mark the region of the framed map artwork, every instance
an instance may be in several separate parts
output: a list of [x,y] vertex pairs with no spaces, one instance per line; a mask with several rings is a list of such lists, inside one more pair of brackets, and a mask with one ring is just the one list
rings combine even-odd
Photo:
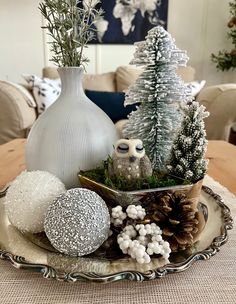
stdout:
[[[97,30],[96,37],[91,43],[120,44],[133,44],[134,42],[144,40],[147,33],[151,28],[157,25],[161,25],[166,29],[167,25],[168,5],[168,0],[102,0],[100,4],[97,5],[97,9],[101,7],[104,11],[103,16],[97,21],[96,26]],[[82,0],[85,2],[91,0]]]

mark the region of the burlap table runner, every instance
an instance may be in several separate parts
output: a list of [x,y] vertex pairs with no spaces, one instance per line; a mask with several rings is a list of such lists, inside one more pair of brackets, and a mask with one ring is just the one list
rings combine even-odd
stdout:
[[[197,262],[186,271],[166,276],[162,279],[140,283],[136,282],[120,282],[103,285],[97,284],[76,283],[74,284],[59,282],[45,279],[39,274],[29,272],[15,269],[7,261],[0,261],[0,304],[11,304],[15,303],[24,304],[53,303],[57,304],[62,303],[100,303],[104,304],[123,303],[127,304],[136,303],[140,304],[173,303],[179,304],[196,303],[219,304],[217,303],[232,304],[236,304],[236,226],[230,232],[229,241],[223,246],[218,254],[209,260]],[[224,188],[207,176],[205,183],[224,198],[225,202],[230,208],[235,222],[236,220],[236,198]]]

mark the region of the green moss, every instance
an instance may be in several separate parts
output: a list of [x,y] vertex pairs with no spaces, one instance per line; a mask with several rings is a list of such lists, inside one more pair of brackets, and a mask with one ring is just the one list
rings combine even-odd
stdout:
[[123,191],[129,191],[158,188],[174,186],[179,185],[189,184],[189,181],[179,179],[158,171],[154,171],[152,176],[145,178],[140,178],[134,181],[129,182],[119,177],[116,177],[111,179],[108,174],[108,163],[111,161],[110,158],[108,160],[103,162],[100,166],[92,170],[86,171],[81,171],[80,174],[99,183],[103,184],[113,189]]

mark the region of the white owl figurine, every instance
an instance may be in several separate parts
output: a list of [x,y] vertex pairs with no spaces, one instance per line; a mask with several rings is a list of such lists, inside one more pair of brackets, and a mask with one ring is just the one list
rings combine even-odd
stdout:
[[116,142],[114,152],[112,156],[112,161],[109,163],[108,170],[109,175],[111,178],[115,176],[120,177],[128,181],[135,180],[135,179],[144,178],[152,175],[152,167],[151,162],[145,152],[142,141],[139,139],[121,139]]

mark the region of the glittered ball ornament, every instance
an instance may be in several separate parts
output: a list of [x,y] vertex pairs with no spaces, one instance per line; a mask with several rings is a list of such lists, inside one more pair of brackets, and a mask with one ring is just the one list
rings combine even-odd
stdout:
[[46,212],[49,206],[57,196],[66,191],[64,184],[56,177],[49,172],[41,171],[36,171],[28,172],[24,171],[13,181],[7,192],[5,204],[6,213],[10,222],[18,229],[23,232],[38,233],[44,231],[44,223]]
[[49,207],[46,216],[44,226],[46,235],[53,246],[60,252],[72,256],[81,256],[89,254],[93,252],[102,245],[102,244],[108,237],[110,225],[110,217],[108,209],[102,198],[94,192],[87,189],[79,188],[74,188],[59,196]]

